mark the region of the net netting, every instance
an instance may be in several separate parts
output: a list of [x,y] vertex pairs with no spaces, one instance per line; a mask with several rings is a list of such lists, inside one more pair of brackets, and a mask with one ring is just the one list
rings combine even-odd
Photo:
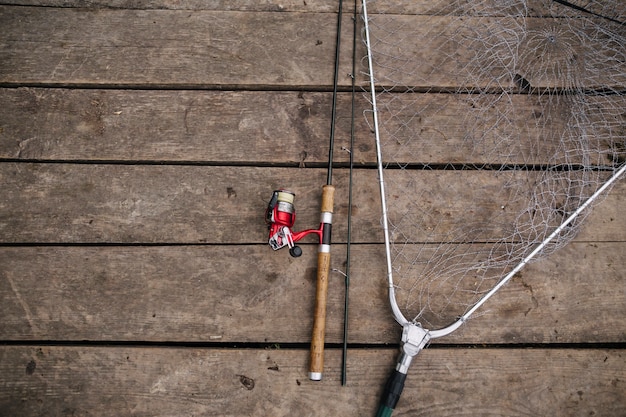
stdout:
[[[370,48],[375,88],[391,245],[393,283],[399,308],[408,320],[418,322],[427,328],[441,328],[465,313],[602,185],[626,161],[626,3],[620,0],[599,2],[515,1],[457,1],[367,1]],[[586,211],[541,250],[540,255],[548,255],[572,239],[584,220]]]

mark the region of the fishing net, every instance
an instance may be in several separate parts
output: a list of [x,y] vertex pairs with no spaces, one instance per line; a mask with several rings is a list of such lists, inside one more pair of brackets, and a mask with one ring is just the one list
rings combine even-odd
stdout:
[[[553,1],[484,1],[398,2],[370,1],[368,9],[370,45],[385,189],[394,287],[397,301],[405,317],[432,329],[446,325],[466,311],[546,238],[622,166],[626,157],[626,80],[625,17],[626,3],[610,0],[585,12]],[[589,210],[583,212],[551,241],[545,245],[535,259],[549,254],[573,238]]]
[[590,208],[626,170],[626,1],[585,2],[545,1],[458,1],[365,1],[362,6],[364,25],[363,38],[368,51],[362,65],[369,81],[365,87],[373,109],[366,115],[376,136],[382,203],[382,223],[385,233],[390,301],[395,319],[403,326],[403,351],[385,392],[379,415],[389,415],[398,398],[411,359],[432,338],[445,336],[465,322],[478,308],[527,263],[548,255],[570,241],[579,230]]

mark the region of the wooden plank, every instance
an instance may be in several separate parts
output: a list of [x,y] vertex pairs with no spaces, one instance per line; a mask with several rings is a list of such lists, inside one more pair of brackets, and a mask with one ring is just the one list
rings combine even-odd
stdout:
[[[529,0],[522,2],[505,3],[494,0],[476,2],[471,0],[438,1],[418,0],[386,0],[384,1],[368,1],[368,13],[373,14],[383,13],[411,15],[415,14],[430,15],[475,16],[489,16],[493,17],[504,16],[518,16],[541,17],[549,16],[570,17],[588,16],[579,10],[548,0]],[[592,12],[614,18],[625,15],[626,10],[623,4],[618,1],[610,2],[606,4],[591,3],[586,1],[574,0],[569,2]]]
[[[378,87],[400,91],[412,91],[451,90],[474,91],[478,89],[497,92],[503,89],[517,91],[542,91],[546,89],[593,89],[622,91],[626,81],[626,65],[623,59],[623,36],[616,26],[611,32],[602,25],[586,25],[578,19],[565,20],[558,18],[513,18],[425,16],[380,14],[371,16],[370,27],[374,72]],[[539,56],[537,50],[544,51]]]
[[[249,246],[206,247],[34,248],[7,249],[3,256],[3,293],[6,297],[7,318],[2,335],[3,339],[39,337],[52,340],[81,339],[168,341],[240,342],[288,342],[309,340],[311,330],[313,302],[315,291],[315,250],[313,246],[306,247],[302,258],[294,260],[285,252],[274,254],[269,247]],[[333,319],[338,319],[339,280],[332,284],[335,306],[330,308]],[[27,263],[27,253],[33,257],[32,270],[23,274],[17,270]],[[42,287],[31,280],[44,271],[50,275]],[[40,322],[40,314],[50,319],[47,324]]]
[[[347,387],[339,388],[340,351],[328,351],[324,382],[310,382],[306,377],[306,351],[285,349],[268,350],[176,349],[170,348],[96,347],[2,346],[0,350],[0,407],[6,415],[35,416],[43,414],[60,415],[70,413],[97,417],[133,414],[142,416],[191,415],[254,416],[311,416],[328,415],[361,416],[374,414],[383,385],[394,360],[395,352],[391,350],[354,350],[349,357]],[[471,415],[619,415],[626,406],[626,391],[623,378],[626,368],[622,350],[594,349],[530,349],[426,349],[414,361],[395,415],[430,416]]]
[[[27,6],[95,8],[136,9],[206,10],[223,11],[231,11],[282,12],[288,11],[307,12],[336,12],[338,8],[338,1],[328,0],[309,1],[303,0],[215,0],[210,1],[200,0],[187,0],[183,2],[175,0],[49,0],[12,0],[3,3],[7,4]],[[353,3],[349,3],[346,8],[350,7]]]
[[[189,0],[182,2],[174,0],[19,0],[4,1],[4,4],[29,6],[134,9],[171,9],[233,11],[292,11],[337,12],[337,1],[326,0],[313,2],[304,0],[267,0],[259,1],[243,0],[217,1]],[[434,2],[430,0],[388,0],[384,1],[370,1],[368,7],[369,13],[414,14],[428,14],[475,15],[479,13],[484,16],[491,12],[490,16],[498,16],[516,14],[527,14],[531,16],[565,16],[580,15],[580,12],[554,2],[543,0],[530,0],[518,5],[503,4],[496,1],[481,1],[478,6],[471,0],[444,1]],[[570,2],[596,13],[617,19],[625,13],[622,5],[603,6],[575,0]],[[344,12],[352,10],[353,2],[344,2]]]
[[[0,107],[6,110],[0,115],[0,157],[13,159],[79,161],[166,161],[252,164],[283,164],[326,165],[331,112],[331,93],[303,92],[205,91],[151,91],[18,88],[0,90]],[[392,94],[379,97],[380,121],[383,128],[383,157],[403,163],[436,164],[528,164],[558,163],[554,148],[562,136],[576,133],[569,116],[572,110],[565,99],[545,108],[539,96],[515,95],[506,103],[483,103],[475,97],[437,94]],[[626,123],[619,110],[626,106],[626,96],[588,97],[586,136],[596,138],[600,164],[613,163],[613,153],[619,154],[618,143],[624,138],[618,134],[620,121]],[[376,159],[373,135],[369,132],[371,122],[361,116],[370,106],[365,96],[357,93],[354,157],[357,165],[373,165]],[[340,163],[347,163],[351,123],[351,98],[349,92],[338,95],[334,161]],[[480,134],[467,130],[479,122],[486,133],[475,148],[467,136]],[[392,115],[385,107],[389,101],[399,110]],[[497,120],[507,120],[495,129],[488,128]],[[601,117],[613,116],[612,122],[602,122]],[[506,144],[498,141],[499,137],[509,138]],[[568,162],[572,163],[576,157],[568,154]]]
[[[626,139],[623,130],[626,120],[620,109],[626,107],[626,97],[617,95],[609,97],[555,96],[551,98],[525,95],[472,95],[380,93],[377,97],[380,132],[384,160],[402,165],[407,163],[442,164],[450,163],[532,165],[567,164],[582,164],[613,165],[616,161],[626,159],[626,152],[621,144]],[[585,153],[580,152],[581,147],[585,149]]]
[[[161,161],[254,164],[327,164],[332,93],[302,92],[204,91],[150,91],[19,88],[0,90],[0,105],[3,109],[0,119],[0,157],[36,160],[123,161]],[[350,123],[350,95],[340,94],[337,107],[342,110],[336,125],[336,162],[347,162],[349,153],[340,149],[349,147]],[[365,156],[359,158],[372,162],[375,157],[372,144],[361,143],[359,148]],[[365,118],[359,118],[357,128],[361,132],[369,132]]]
[[623,22],[626,17],[626,3],[617,1],[615,2],[594,2],[590,3],[583,0],[572,0],[568,2],[573,5],[573,9],[579,7],[588,11],[589,13],[581,13],[581,15],[586,16],[591,13],[604,18],[608,21],[614,20]]
[[[5,163],[0,165],[4,196],[0,208],[0,231],[5,242],[54,242],[77,243],[93,242],[122,243],[267,243],[267,232],[264,215],[272,190],[289,185],[299,194],[300,217],[297,223],[305,228],[314,227],[319,224],[319,198],[325,179],[325,169],[302,169],[194,166],[35,164]],[[338,212],[338,224],[346,223]],[[338,174],[337,185],[344,188]],[[299,183],[308,185],[302,188]]]
[[[35,84],[71,86],[163,86],[179,88],[228,88],[246,86],[250,88],[327,88],[331,86],[334,51],[335,16],[331,13],[220,12],[210,11],[158,10],[70,9],[3,6],[0,10],[0,20],[5,39],[0,48],[0,82],[6,85]],[[505,59],[495,67],[491,61],[498,48],[481,57],[471,40],[489,33],[490,18],[470,17],[464,20],[442,17],[377,15],[378,25],[396,25],[384,45],[395,45],[400,38],[414,36],[414,41],[403,47],[404,58],[421,64],[393,77],[402,84],[420,89],[437,88],[449,89],[467,85],[466,69],[471,66],[492,68],[489,73],[479,77],[471,76],[471,87],[516,87],[514,77],[502,67],[511,63]],[[573,51],[589,66],[589,77],[582,81],[587,88],[605,87],[622,89],[624,82],[624,65],[620,60],[620,50],[612,44],[587,43],[580,45],[567,33],[557,39],[565,45],[550,56],[553,66],[570,65],[566,52]],[[564,81],[557,76],[534,73],[534,54],[524,54],[535,46],[521,43],[520,50],[521,76],[534,87],[564,87]],[[346,87],[351,84],[351,18],[345,16],[339,84]],[[509,36],[519,32],[520,21],[503,18],[498,27],[511,30],[493,36],[494,45],[503,45]],[[525,23],[535,35],[552,29],[554,22],[550,19],[528,18]],[[587,56],[600,50],[606,55],[605,67],[595,68]],[[375,56],[395,57],[397,50],[376,48]],[[376,74],[383,86],[389,73],[379,68]],[[507,75],[511,79],[499,79],[497,86],[490,77]],[[478,61],[471,62],[473,53],[478,53]],[[417,31],[411,35],[405,29],[410,27]],[[27,27],[37,27],[38,31],[27,31]],[[365,55],[361,44],[359,55]],[[453,40],[460,32],[461,38]]]
[[[233,246],[115,247],[0,247],[0,340],[199,342],[251,343],[309,343],[315,288],[316,246],[307,245],[301,258],[293,259],[285,252],[274,253],[267,246]],[[624,279],[626,242],[616,243],[573,243],[545,260],[527,266],[459,331],[434,343],[598,343],[625,342],[626,294],[620,286]],[[387,296],[384,251],[381,245],[352,245],[349,336],[351,343],[398,343],[400,328],[392,318]],[[344,282],[341,274],[333,272],[329,285],[327,343],[342,342]],[[345,270],[345,247],[334,245],[331,266],[335,270]],[[447,313],[448,321],[456,316],[452,307]]]
[[[336,25],[335,15],[327,13],[217,12],[213,11],[157,10],[131,10],[19,7],[1,6],[0,11],[0,24],[3,41],[0,45],[0,82],[6,85],[37,84],[70,86],[158,87],[181,88],[260,88],[316,88],[332,86]],[[340,71],[342,85],[349,85],[351,64],[346,55]],[[353,33],[348,29],[349,17],[346,17],[346,36]]]
[[609,193],[594,206],[591,213],[582,226],[579,234],[575,239],[582,241],[590,241],[594,240],[593,236],[602,229],[604,238],[608,241],[623,241],[625,228],[620,223],[620,219],[624,217],[620,208],[626,204],[626,181],[622,178],[612,189],[608,190]]
[[[296,206],[298,214],[295,230],[315,227],[319,222],[319,205],[321,185],[325,183],[325,169],[308,169],[190,166],[3,163],[0,167],[0,178],[3,182],[4,199],[0,203],[0,234],[4,243],[218,243],[267,243],[267,231],[263,218],[272,190],[284,187],[292,189],[297,195]],[[420,195],[419,213],[429,213],[422,231],[416,231],[415,239],[437,239],[431,232],[436,227],[440,229],[453,227],[471,214],[475,220],[516,218],[515,207],[502,206],[508,202],[507,190],[504,186],[507,176],[494,177],[491,172],[465,171],[423,171],[414,176],[412,181],[395,182],[399,173],[392,171],[387,176],[390,194],[399,206],[413,206]],[[376,171],[367,169],[355,173],[354,242],[382,242]],[[623,241],[624,217],[618,213],[625,195],[623,180],[600,207],[592,227],[587,228],[587,240],[606,239]],[[348,171],[336,170],[334,182],[338,189],[336,201],[335,242],[344,242],[346,238]],[[502,238],[501,232],[495,225],[488,238]],[[474,196],[472,201],[462,201],[466,194]],[[477,197],[470,191],[481,189],[482,193]],[[442,215],[449,220],[445,225],[441,223]]]
[[[326,169],[316,169],[192,166],[2,163],[0,167],[0,179],[3,183],[3,199],[0,203],[0,234],[3,243],[209,243],[220,244],[243,243],[266,243],[268,237],[263,218],[272,190],[284,187],[292,189],[297,194],[296,207],[299,216],[294,229],[299,230],[315,227],[319,224],[320,185],[325,184]],[[516,217],[515,207],[509,207],[506,187],[507,175],[496,177],[490,171],[420,171],[409,181],[401,177],[403,182],[396,181],[400,173],[392,171],[386,177],[394,204],[409,207],[429,215],[421,231],[416,231],[415,239],[437,239],[430,232],[435,228],[452,227],[471,215],[475,218],[512,220]],[[382,242],[376,170],[366,169],[355,173],[353,212],[355,242]],[[618,211],[625,196],[623,180],[600,207],[592,228],[588,228],[586,240],[609,239],[623,241],[624,219]],[[335,242],[346,242],[348,170],[337,170],[333,180],[337,188],[335,226]],[[488,238],[502,238],[501,231],[495,226]],[[473,196],[471,201],[462,201],[468,195]],[[445,226],[441,221],[442,217],[449,219]],[[475,190],[483,190],[477,197]],[[416,209],[418,195],[420,207]]]
[[[1,163],[0,168],[3,196],[0,200],[0,340],[13,342],[0,344],[0,415],[74,414],[107,415],[272,415],[372,415],[396,352],[389,349],[351,349],[347,390],[339,390],[340,351],[329,349],[324,384],[306,381],[307,349],[238,349],[165,347],[171,342],[224,342],[223,346],[256,343],[308,343],[313,299],[315,245],[307,244],[300,260],[268,250],[262,217],[270,191],[284,185],[297,191],[298,227],[316,226],[324,169],[264,168],[213,165],[323,164],[330,94],[288,92],[148,91],[144,88],[329,89],[332,63],[335,19],[330,3],[260,2],[254,6],[244,0],[215,6],[239,12],[205,11],[212,6],[187,3],[178,11],[149,11],[0,8],[0,83],[84,87],[137,87],[141,90],[3,89],[0,97],[0,158],[51,161],[55,164]],[[426,350],[415,362],[397,415],[495,415],[618,414],[625,408],[623,351],[618,349],[441,349]],[[620,211],[626,194],[623,181],[591,217],[579,240],[547,260],[527,267],[474,320],[442,343],[624,343],[624,217]],[[350,342],[397,345],[399,333],[387,306],[381,245],[355,245]],[[375,172],[363,168],[357,173],[356,236],[359,242],[381,242]],[[441,124],[450,124],[452,142],[431,147],[429,161],[461,162],[467,154],[461,143],[463,124],[450,122],[458,112],[453,102],[442,121],[437,110],[426,115],[428,142],[440,142]],[[329,301],[329,343],[341,342],[343,279],[335,272]],[[111,2],[92,1],[86,6],[181,8],[178,2]],[[470,184],[485,186],[485,199],[475,203],[486,217],[494,213],[494,183],[477,179]],[[335,241],[345,241],[346,198],[337,207]],[[359,162],[368,165],[372,160],[371,138],[358,142]],[[162,347],[104,346],[114,341],[163,343]],[[333,267],[345,269],[343,246],[334,245]],[[346,195],[348,174],[340,168],[335,178],[342,197]],[[348,119],[342,116],[338,149],[347,143]],[[510,126],[512,130],[535,110],[529,105]],[[347,86],[349,68],[346,49],[341,84]],[[39,341],[83,346],[32,346]],[[434,185],[433,173],[419,182]],[[346,162],[346,152],[338,152],[339,160]],[[353,30],[346,16],[346,35]],[[216,49],[201,48],[209,40]],[[555,119],[556,132],[565,122]],[[619,102],[609,109],[623,109]]]
[[[625,252],[624,248],[614,247],[614,250],[599,244],[574,242],[538,262],[527,266],[484,307],[489,312],[482,325],[498,333],[502,331],[502,339],[510,343],[523,340],[575,343],[572,335],[577,334],[581,341],[595,341],[599,336],[596,327],[599,322],[607,320],[612,321],[606,314],[617,314],[622,324],[615,324],[623,329],[606,338],[615,341],[623,341],[626,337],[623,324],[626,312],[626,304],[619,300],[626,297],[626,293],[623,289],[624,270],[620,259]],[[475,331],[481,318],[476,318],[476,326],[470,323],[467,333]],[[493,320],[498,321],[499,330],[495,330],[493,325],[488,324]],[[568,310],[567,319],[559,313]],[[537,325],[530,323],[537,319]]]

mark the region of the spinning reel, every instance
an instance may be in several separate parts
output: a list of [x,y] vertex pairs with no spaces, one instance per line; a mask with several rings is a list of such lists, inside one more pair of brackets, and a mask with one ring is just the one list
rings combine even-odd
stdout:
[[322,222],[319,229],[309,229],[298,232],[293,232],[292,228],[295,222],[296,216],[294,204],[295,194],[287,190],[282,189],[274,191],[266,209],[265,220],[269,227],[269,244],[273,250],[277,250],[287,246],[292,257],[300,257],[302,253],[302,249],[294,244],[309,234],[318,234],[321,243],[323,239],[325,224]]

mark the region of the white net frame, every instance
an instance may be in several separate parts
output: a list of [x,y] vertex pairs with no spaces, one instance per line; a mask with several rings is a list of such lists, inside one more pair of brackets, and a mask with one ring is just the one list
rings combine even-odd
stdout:
[[367,29],[363,36],[369,51],[363,63],[370,81],[366,88],[375,110],[369,116],[379,144],[379,173],[383,203],[383,225],[386,236],[390,298],[396,320],[403,325],[410,323],[429,329],[448,329],[430,333],[430,337],[442,336],[457,328],[525,264],[548,254],[568,243],[577,233],[589,209],[625,170],[626,148],[626,3],[610,1],[572,5],[554,1],[460,1],[425,2],[365,1]]

